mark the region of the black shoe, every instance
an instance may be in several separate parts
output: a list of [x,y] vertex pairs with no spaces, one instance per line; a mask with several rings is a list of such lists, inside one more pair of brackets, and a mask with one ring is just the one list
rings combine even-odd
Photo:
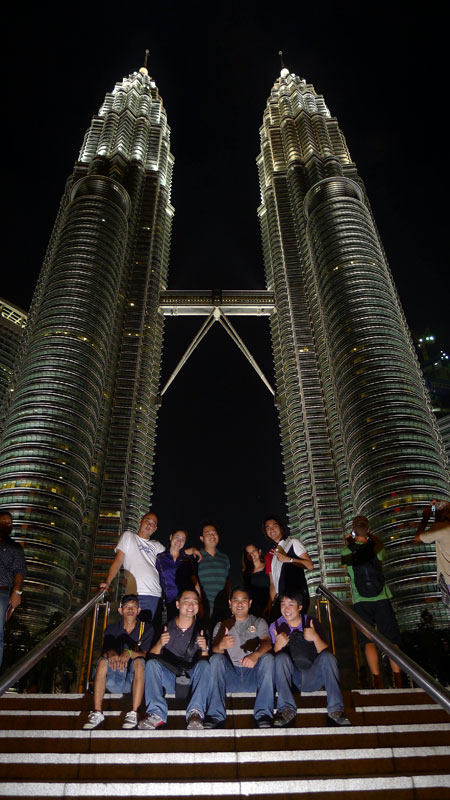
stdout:
[[205,716],[203,727],[205,729],[217,729],[224,728],[226,720],[218,718]]
[[337,711],[333,712],[328,712],[328,720],[331,720],[331,724],[335,726],[350,726],[351,724],[350,720],[346,717],[344,711]]
[[272,718],[266,715],[264,715],[254,720],[257,728],[262,729],[272,728],[273,723]]
[[276,713],[274,721],[274,727],[287,727],[295,721],[297,714],[296,710],[289,707],[285,707]]

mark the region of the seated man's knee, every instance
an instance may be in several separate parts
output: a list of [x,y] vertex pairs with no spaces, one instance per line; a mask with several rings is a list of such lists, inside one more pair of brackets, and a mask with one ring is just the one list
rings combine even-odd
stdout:
[[273,673],[275,660],[273,655],[270,651],[261,656],[258,660],[257,664],[259,668],[269,672]]
[[324,662],[334,666],[337,666],[337,660],[335,656],[330,650],[326,649],[325,648],[317,657],[319,658]]
[[155,659],[150,659],[146,661],[145,668],[145,675],[146,679],[151,679],[151,676],[155,675],[161,672],[161,664]]
[[133,660],[134,675],[143,673],[145,665],[145,662],[143,658],[137,658]]
[[336,658],[333,653],[328,650],[324,650],[319,654],[317,658],[320,659],[320,664],[321,668],[333,673],[338,676],[339,672],[338,663]]
[[289,654],[283,651],[281,651],[275,654],[274,659],[275,668],[282,668],[287,667],[293,669],[293,663],[292,659]]
[[213,654],[210,659],[209,663],[212,671],[216,671],[225,668],[227,661],[227,657],[223,654]]
[[95,675],[100,675],[98,676],[104,675],[107,673],[109,665],[108,659],[105,657],[101,657],[97,663]]

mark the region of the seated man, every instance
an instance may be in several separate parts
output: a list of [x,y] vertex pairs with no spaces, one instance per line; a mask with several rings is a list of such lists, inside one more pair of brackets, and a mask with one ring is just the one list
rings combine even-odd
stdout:
[[336,658],[329,650],[321,626],[317,619],[302,613],[303,595],[299,593],[283,594],[280,602],[282,615],[270,627],[270,635],[274,646],[275,658],[275,685],[278,693],[277,710],[274,722],[275,727],[284,727],[296,718],[297,707],[292,694],[292,683],[302,692],[312,692],[324,687],[327,693],[327,702],[328,716],[336,725],[351,725],[344,713],[344,705],[339,683],[339,672]]
[[167,704],[165,693],[175,693],[189,697],[186,714],[187,729],[202,729],[209,686],[209,667],[207,642],[201,624],[195,620],[199,609],[199,595],[195,589],[187,589],[182,592],[176,602],[178,616],[167,623],[155,645],[151,648],[145,670],[145,694],[147,715],[139,724],[139,729],[154,730],[165,724],[167,719]]
[[220,727],[226,719],[225,703],[227,691],[235,692],[256,691],[254,710],[255,725],[259,728],[271,728],[272,724],[274,694],[273,679],[273,656],[267,623],[264,619],[248,614],[252,603],[246,588],[238,586],[232,590],[229,601],[232,617],[216,625],[213,634],[213,654],[210,661],[211,671],[211,687],[207,719],[204,726],[210,728]]
[[82,728],[88,730],[96,728],[104,721],[102,706],[105,689],[112,693],[129,693],[132,689],[132,710],[127,713],[122,728],[131,729],[138,727],[137,711],[142,700],[144,685],[144,662],[145,656],[151,645],[153,637],[153,626],[149,623],[139,622],[137,618],[140,610],[137,594],[123,595],[118,611],[124,620],[106,627],[102,648],[102,655],[97,664],[94,681],[94,710],[89,713],[88,721]]

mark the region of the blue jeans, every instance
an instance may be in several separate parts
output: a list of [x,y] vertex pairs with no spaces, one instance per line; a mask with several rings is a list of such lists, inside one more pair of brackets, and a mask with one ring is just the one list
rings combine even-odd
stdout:
[[275,683],[278,695],[277,710],[280,711],[284,708],[290,708],[297,711],[297,707],[293,697],[291,687],[293,683],[302,692],[311,692],[319,690],[324,687],[327,693],[327,709],[329,713],[344,710],[344,705],[339,683],[339,673],[337,661],[334,655],[327,650],[323,650],[316,658],[310,668],[305,670],[300,670],[296,668],[289,654],[281,651],[275,655]]
[[139,603],[141,611],[140,619],[146,622],[154,620],[157,609],[162,598],[150,595],[138,595]]
[[[165,698],[165,693],[174,693],[176,677],[169,669],[155,659],[151,659],[146,662],[145,673],[145,697],[147,714],[157,714],[165,723],[167,720],[167,702]],[[187,717],[194,708],[204,717],[209,687],[209,674],[210,666],[208,660],[199,660],[192,669],[187,672],[191,680],[189,699],[186,712]]]
[[271,653],[267,653],[260,657],[253,668],[234,666],[225,654],[215,654],[210,658],[211,674],[211,685],[208,709],[208,715],[219,720],[225,720],[226,716],[225,704],[227,692],[251,692],[256,691],[256,695],[254,707],[254,716],[256,720],[265,716],[272,717],[274,702],[274,658]]
[[10,592],[6,589],[0,591],[0,667],[3,659],[4,628],[5,620],[5,615],[9,602]]

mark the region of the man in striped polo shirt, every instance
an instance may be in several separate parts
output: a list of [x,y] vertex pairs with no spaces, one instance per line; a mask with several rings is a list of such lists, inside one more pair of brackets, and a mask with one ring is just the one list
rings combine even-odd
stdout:
[[201,551],[202,558],[198,566],[198,578],[202,589],[203,607],[203,615],[205,620],[210,620],[211,627],[217,622],[222,620],[229,613],[228,604],[230,564],[228,556],[218,550],[219,536],[215,524],[211,522],[205,522],[202,527],[202,534],[200,538],[203,544]]

